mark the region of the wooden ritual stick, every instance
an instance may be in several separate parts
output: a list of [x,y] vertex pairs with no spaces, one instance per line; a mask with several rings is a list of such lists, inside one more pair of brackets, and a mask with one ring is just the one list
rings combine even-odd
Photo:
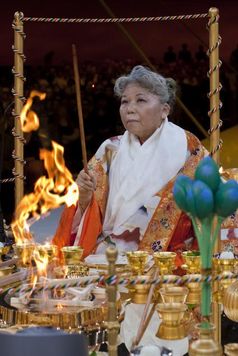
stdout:
[[73,60],[74,74],[76,92],[77,106],[78,116],[79,120],[80,136],[83,164],[84,170],[87,174],[88,173],[87,160],[87,156],[85,138],[84,127],[83,118],[82,107],[81,98],[80,83],[80,79],[78,67],[78,62],[76,48],[75,44],[73,44],[72,47]]
[[[143,312],[137,333],[137,334],[134,341],[132,345],[132,348],[136,347],[139,343],[146,329],[153,314],[155,308],[156,302],[152,307],[152,309],[147,318],[148,311],[152,300],[155,286],[155,284],[151,284],[147,299]],[[156,268],[153,276],[153,280],[156,279],[157,279],[159,271],[158,268]]]

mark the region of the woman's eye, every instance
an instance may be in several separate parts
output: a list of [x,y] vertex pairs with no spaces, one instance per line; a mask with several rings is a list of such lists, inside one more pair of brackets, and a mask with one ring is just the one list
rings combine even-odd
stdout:
[[141,102],[146,102],[146,100],[142,98],[138,98],[138,100],[136,101]]
[[121,103],[121,105],[124,104],[128,103],[127,102],[127,100],[122,100]]

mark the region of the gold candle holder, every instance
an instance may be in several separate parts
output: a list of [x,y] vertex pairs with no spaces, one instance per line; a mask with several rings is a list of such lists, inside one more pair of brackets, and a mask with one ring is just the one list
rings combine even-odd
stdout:
[[146,251],[130,251],[126,253],[126,254],[131,270],[134,275],[140,275],[144,273],[144,271],[146,264],[148,260],[148,252]]
[[230,356],[237,356],[238,354],[238,343],[228,343],[230,344],[226,344],[224,348],[225,354],[225,355]]
[[80,265],[83,254],[83,248],[79,246],[65,246],[61,248],[61,251],[63,255],[65,265]]
[[33,243],[28,242],[30,243],[17,244],[13,245],[13,248],[16,255],[19,259],[19,260],[17,263],[19,267],[29,267],[32,263],[33,255],[34,249],[35,251],[36,245]]
[[159,303],[156,308],[160,317],[162,321],[156,334],[157,338],[168,340],[176,340],[183,339],[186,335],[185,327],[183,319],[186,311],[187,311],[187,306],[182,303]]
[[176,253],[174,252],[165,251],[161,252],[155,252],[153,255],[154,261],[157,268],[159,268],[159,274],[162,275],[172,274],[172,272],[175,268],[175,263]]
[[185,269],[188,274],[196,274],[200,273],[201,267],[200,251],[185,251],[181,253],[184,260],[185,264],[182,265],[182,268]]
[[176,286],[165,286],[159,289],[159,290],[162,300],[163,303],[185,303],[187,298],[188,292],[189,292],[188,288],[184,287]]

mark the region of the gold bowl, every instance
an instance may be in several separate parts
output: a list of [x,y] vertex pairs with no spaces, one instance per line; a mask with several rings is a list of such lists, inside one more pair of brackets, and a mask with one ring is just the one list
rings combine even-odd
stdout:
[[1,246],[0,249],[0,261],[2,258],[2,256],[8,253],[10,249],[10,246]]
[[148,253],[147,251],[143,251],[137,250],[139,251],[130,251],[126,253],[127,259],[132,271],[132,273],[139,275],[143,274],[146,264],[148,260]]
[[168,340],[174,340],[183,339],[186,335],[185,327],[183,319],[187,310],[186,304],[180,303],[159,303],[156,308],[159,315],[162,320],[156,335],[158,338]]
[[181,253],[185,263],[186,264],[182,265],[182,268],[186,270],[188,274],[196,274],[200,273],[201,267],[200,252],[198,251],[185,251]]
[[159,269],[159,273],[162,274],[172,274],[172,272],[175,268],[175,263],[176,253],[174,252],[164,251],[162,252],[155,252],[153,255],[154,260],[156,267],[160,268]]
[[82,247],[78,246],[65,246],[61,248],[61,251],[63,255],[65,265],[76,265],[81,264],[81,260],[83,255],[84,250]]
[[175,286],[166,286],[159,289],[159,290],[162,300],[163,303],[185,303],[186,301],[189,290],[189,289],[185,287]]
[[48,262],[51,262],[55,256],[56,258],[58,254],[58,246],[56,245],[46,244],[42,244],[44,245],[37,245],[37,250],[42,258],[46,253],[48,257]]
[[13,245],[13,248],[16,255],[19,259],[19,261],[17,264],[21,267],[28,267],[31,265],[33,256],[33,253],[36,247],[37,246],[33,243],[28,242],[30,243],[17,244]]

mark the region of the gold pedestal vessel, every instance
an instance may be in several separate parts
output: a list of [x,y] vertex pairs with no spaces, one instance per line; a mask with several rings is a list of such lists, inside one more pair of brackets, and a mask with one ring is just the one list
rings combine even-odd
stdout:
[[188,292],[189,292],[188,288],[184,287],[176,286],[166,286],[166,285],[158,290],[161,296],[163,304],[164,303],[185,303],[187,298]]
[[185,269],[188,274],[196,274],[200,273],[201,267],[200,251],[185,251],[181,253],[184,260],[185,264],[182,265],[182,268]]
[[185,325],[183,320],[185,313],[187,310],[187,306],[182,303],[159,303],[156,308],[160,317],[162,321],[156,334],[157,338],[168,340],[177,340],[182,339],[186,337]]
[[[189,290],[189,291],[186,302],[188,303],[186,304],[197,305],[201,303],[201,290],[202,284],[199,282],[195,282],[197,281],[189,282],[189,280],[186,284],[186,286]],[[191,279],[196,280],[200,280],[201,276],[200,274],[192,274],[188,275],[188,277],[189,279],[191,276]],[[185,276],[186,278],[187,276],[187,275]]]
[[153,255],[154,261],[157,268],[159,268],[159,274],[161,275],[165,275],[172,274],[172,272],[175,268],[175,264],[176,254],[175,252],[164,251],[162,252],[155,252]]
[[32,243],[28,242],[30,243],[17,244],[13,245],[13,248],[16,255],[19,258],[19,262],[17,263],[19,267],[28,267],[32,265],[33,253],[36,247],[36,245]]
[[81,264],[81,260],[83,255],[83,248],[79,246],[66,246],[61,248],[61,251],[63,255],[65,265],[77,265]]
[[[149,284],[135,284],[133,287],[133,291],[131,290],[132,293],[131,294],[132,302],[136,304],[146,304],[148,295],[150,288],[151,285]],[[143,279],[147,280],[150,279],[150,276],[142,275]]]
[[230,356],[237,356],[238,354],[238,343],[228,343],[230,344],[226,344],[224,348],[225,355]]
[[42,245],[38,245],[36,246],[36,250],[38,251],[40,256],[43,257],[44,257],[45,254],[47,254],[48,260],[49,263],[53,261],[53,260],[58,254],[58,246],[49,244],[44,244]]
[[212,325],[207,325],[207,328],[203,328],[200,324],[196,326],[199,331],[199,339],[191,343],[189,349],[189,355],[192,356],[201,356],[205,355],[210,356],[222,356],[222,349],[220,345],[214,341],[214,331],[215,327]]
[[[137,251],[129,251],[126,253],[127,259],[133,276],[134,275],[141,275],[144,273],[145,267],[147,263],[149,255],[147,251],[143,251],[139,250]],[[140,285],[132,285],[127,287],[129,292],[130,297],[134,303],[141,304],[142,304],[146,303],[145,299],[148,293],[149,287],[150,286]]]
[[223,303],[224,296],[225,290],[237,280],[233,278],[230,278],[235,271],[236,263],[237,265],[237,260],[233,258],[228,259],[224,258],[219,258],[214,257],[213,260],[213,268],[214,274],[219,274],[223,276],[224,278],[219,281],[219,291],[217,297],[218,301]]
[[147,251],[143,251],[137,250],[139,251],[130,251],[126,253],[127,258],[132,272],[134,275],[141,275],[143,274],[148,260],[148,256],[149,256]]
[[10,246],[1,246],[0,249],[0,262],[2,260],[2,256],[7,254],[9,252],[10,248]]

